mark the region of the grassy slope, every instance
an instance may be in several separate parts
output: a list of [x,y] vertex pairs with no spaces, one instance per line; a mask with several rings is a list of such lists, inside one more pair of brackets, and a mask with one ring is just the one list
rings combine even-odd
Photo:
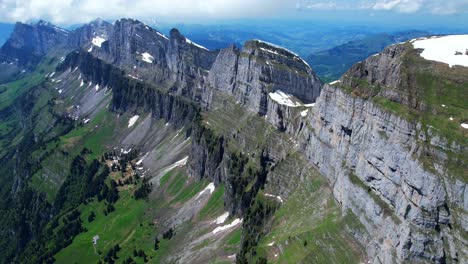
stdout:
[[[24,77],[18,80],[0,85],[0,158],[4,156],[9,148],[13,148],[20,142],[24,135],[24,126],[20,123],[27,120],[17,112],[13,106],[14,102],[27,92],[41,84],[45,81],[45,74],[51,72],[58,62],[58,59],[52,57],[47,57],[38,66],[36,71],[32,73],[24,75]],[[49,113],[46,108],[48,100],[52,98],[54,95],[45,89],[40,89],[40,100],[34,104],[31,115],[43,115],[45,121],[47,121],[48,116],[46,115]],[[47,122],[43,122],[41,123],[46,124]]]
[[[46,193],[49,201],[53,201],[55,195],[64,179],[63,176],[67,174],[71,160],[84,148],[89,148],[92,152],[87,158],[91,160],[100,156],[104,153],[106,145],[112,142],[113,135],[115,127],[124,127],[123,121],[118,119],[106,109],[101,109],[93,120],[86,124],[77,127],[65,135],[59,138],[58,142],[51,142],[44,149],[37,151],[36,155],[39,156],[48,151],[52,153],[47,158],[42,161],[42,168],[32,176],[30,184],[35,189]],[[107,122],[102,121],[107,120]]]
[[[80,263],[93,263],[99,260],[98,252],[105,253],[117,243],[122,249],[118,254],[120,261],[133,256],[133,250],[143,249],[151,263],[159,263],[168,257],[183,239],[185,231],[190,233],[197,223],[206,219],[206,215],[218,215],[223,209],[223,202],[219,199],[224,192],[224,187],[218,187],[205,207],[202,211],[208,212],[178,228],[176,232],[176,237],[170,240],[165,240],[160,237],[160,247],[156,252],[153,248],[154,238],[166,230],[160,229],[159,225],[154,225],[154,220],[170,212],[170,208],[190,199],[206,187],[207,183],[203,181],[197,182],[189,180],[182,169],[175,169],[165,174],[161,180],[161,184],[158,190],[158,198],[154,200],[136,200],[131,197],[132,188],[125,188],[120,191],[120,198],[115,205],[116,210],[106,216],[102,213],[105,207],[104,202],[94,201],[86,205],[82,205],[79,209],[82,213],[82,218],[84,225],[88,231],[77,236],[71,245],[61,251],[56,255],[57,263],[69,263],[70,258]],[[238,231],[226,239],[226,249],[236,252],[240,240]],[[97,234],[101,237],[95,251],[92,243],[92,238]],[[97,216],[93,222],[89,223],[86,218],[93,210]],[[134,258],[138,263],[142,263],[142,258]],[[210,240],[200,247],[209,246]]]
[[260,256],[268,256],[269,262],[276,263],[359,263],[362,257],[362,250],[350,234],[349,229],[364,229],[352,213],[342,214],[332,195],[327,182],[319,173],[314,171],[301,182],[288,199],[278,210],[273,217],[269,234],[260,241],[258,251]]

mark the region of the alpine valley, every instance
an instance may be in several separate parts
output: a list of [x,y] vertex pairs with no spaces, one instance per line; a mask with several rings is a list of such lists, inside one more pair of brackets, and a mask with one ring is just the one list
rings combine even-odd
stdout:
[[[246,41],[241,48],[234,45],[218,50],[210,50],[188,39],[175,28],[166,35],[135,19],[119,19],[112,24],[99,19],[70,31],[41,20],[34,24],[17,23],[12,34],[0,50],[0,256],[2,263],[386,263],[468,263],[468,54],[468,35],[439,36],[415,39],[393,45],[350,67],[340,79],[331,83],[322,83],[308,63],[289,50],[260,40]],[[434,51],[446,50],[447,55],[437,58]]]

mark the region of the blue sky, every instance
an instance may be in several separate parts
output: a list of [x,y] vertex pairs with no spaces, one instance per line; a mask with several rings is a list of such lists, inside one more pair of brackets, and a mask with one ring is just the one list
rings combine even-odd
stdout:
[[26,22],[41,19],[47,20],[60,25],[67,25],[91,21],[97,17],[110,20],[122,17],[131,17],[146,21],[155,20],[174,23],[181,22],[191,23],[196,22],[209,23],[215,21],[235,19],[268,18],[297,19],[311,19],[360,21],[364,23],[371,21],[385,23],[403,24],[408,23],[423,24],[428,23],[464,26],[468,25],[468,0],[237,0],[233,1],[221,0],[108,0],[104,1],[88,0],[0,0],[0,22],[12,22],[19,21]]

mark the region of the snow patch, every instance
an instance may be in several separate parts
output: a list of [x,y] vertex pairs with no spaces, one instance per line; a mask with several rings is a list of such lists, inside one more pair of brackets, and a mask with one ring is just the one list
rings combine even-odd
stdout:
[[52,72],[48,77],[50,78],[54,76],[55,74],[55,72]]
[[157,34],[163,38],[167,40],[169,40],[165,35],[157,31],[156,32]]
[[215,223],[219,225],[219,224],[223,224],[229,216],[229,212],[225,212],[225,213],[218,217],[213,223]]
[[329,83],[329,85],[332,85],[337,84],[341,82],[340,80],[336,80],[334,81]]
[[143,80],[139,78],[130,74],[127,75],[127,76],[133,79],[141,81]]
[[95,87],[96,93],[98,91],[100,86],[98,85],[100,84],[96,84]]
[[266,193],[265,196],[268,197],[275,198],[281,203],[283,203],[284,202],[282,198],[280,197],[282,196],[277,196],[270,194]]
[[80,87],[82,87],[84,85],[84,81],[82,80],[81,79]]
[[63,91],[62,89],[61,89],[57,91],[59,92],[60,95]]
[[144,160],[148,154],[148,153],[144,155],[141,159],[136,162],[137,167],[138,166],[141,165]]
[[[255,39],[254,41],[268,45],[277,49],[280,49],[285,51],[293,55],[294,55],[296,60],[299,60],[308,67],[311,68],[309,64],[304,60],[296,53],[288,49],[272,43],[261,40]],[[277,52],[273,51],[273,53],[279,54]],[[267,50],[270,51],[272,50]]]
[[221,226],[216,228],[211,232],[214,234],[216,234],[225,230],[229,229],[238,225],[244,220],[238,218],[234,220],[233,221],[233,222],[227,225]]
[[142,60],[148,63],[153,63],[154,59],[154,57],[150,54],[146,52],[141,54],[142,56]]
[[199,48],[203,49],[207,51],[209,51],[209,49],[207,49],[207,48],[196,43],[187,38],[186,37],[186,42]]
[[450,117],[449,120],[452,121],[455,119],[452,117]]
[[307,116],[308,110],[308,109],[305,110],[300,112],[300,115],[303,117]]
[[181,167],[185,165],[186,165],[186,164],[188,160],[188,156],[187,156],[181,160],[176,162],[163,170],[164,173],[173,169],[177,167]]
[[121,153],[126,154],[130,153],[132,149],[131,148],[127,150],[121,149]]
[[180,133],[181,133],[183,129],[179,129],[181,130],[178,130],[176,134],[170,141],[171,142],[178,137]]
[[269,97],[273,100],[282,105],[285,105],[291,107],[298,107],[303,105],[301,104],[292,100],[293,96],[285,93],[280,90],[278,90],[273,93],[269,93]]
[[464,123],[462,123],[461,126],[462,128],[467,129],[468,129],[468,124]]
[[271,53],[277,55],[281,55],[276,51],[272,50],[263,48],[260,48],[260,50]]
[[84,119],[83,122],[85,124],[86,124],[91,120],[89,119]]
[[213,182],[211,183],[203,190],[197,195],[195,199],[197,199],[206,192],[209,191],[210,195],[211,194],[214,192],[215,188],[215,186]]
[[93,46],[91,46],[88,50],[88,52],[92,52],[93,48]]
[[99,36],[96,37],[95,36],[92,40],[92,44],[98,47],[101,47],[102,43],[106,41],[107,40]]
[[132,127],[136,122],[138,120],[139,116],[140,115],[136,115],[132,117],[129,119],[128,126],[128,128]]
[[455,65],[459,65],[463,66],[468,67],[468,56],[466,52],[468,51],[468,35],[451,35],[447,36],[417,39],[411,41],[415,49],[424,49],[420,55],[420,56],[427,60],[436,61],[448,64],[450,68]]
[[267,245],[271,247],[272,246],[275,244],[275,241],[272,242],[268,244]]

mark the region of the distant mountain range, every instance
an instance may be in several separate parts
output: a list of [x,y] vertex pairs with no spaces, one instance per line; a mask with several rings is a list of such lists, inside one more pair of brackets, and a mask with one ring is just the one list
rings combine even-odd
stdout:
[[363,60],[371,55],[381,52],[386,47],[392,44],[403,42],[411,39],[430,35],[429,32],[413,30],[415,31],[407,31],[390,34],[385,33],[368,36],[358,40],[354,40],[327,50],[324,50],[313,54],[307,57],[306,60],[313,68],[318,75],[325,81],[332,81],[337,79],[342,75],[353,65],[358,62]]

